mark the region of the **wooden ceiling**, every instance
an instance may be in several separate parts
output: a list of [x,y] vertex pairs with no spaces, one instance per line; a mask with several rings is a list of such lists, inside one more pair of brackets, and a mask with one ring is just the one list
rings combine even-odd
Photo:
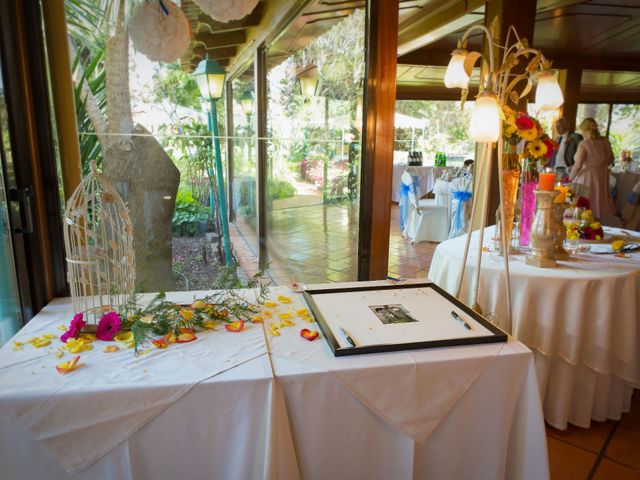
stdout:
[[[530,44],[544,51],[545,55],[552,59],[554,67],[563,69],[570,68],[583,68],[581,92],[581,101],[595,101],[613,93],[622,101],[640,101],[640,90],[638,82],[640,66],[640,0],[538,0],[534,36]],[[451,50],[455,48],[457,40],[468,26],[455,30],[427,41],[420,47],[399,56],[398,63],[404,65],[428,65],[443,66],[447,64]],[[405,83],[399,79],[399,92],[419,91],[415,83]],[[470,48],[480,49],[480,37],[476,36],[470,40]],[[424,89],[429,88],[430,84],[424,83]]]

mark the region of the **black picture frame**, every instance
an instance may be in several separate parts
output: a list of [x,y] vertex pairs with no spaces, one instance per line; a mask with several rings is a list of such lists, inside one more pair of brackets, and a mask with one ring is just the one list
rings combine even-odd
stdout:
[[[340,288],[311,288],[304,291],[303,296],[332,352],[336,357],[354,355],[411,350],[493,343],[505,343],[508,339],[508,335],[476,312],[435,284],[430,282],[424,283],[395,284],[385,285],[344,287]],[[419,289],[421,288],[430,288],[449,301],[454,306],[468,315],[475,321],[491,332],[491,335],[450,339],[393,344],[387,344],[347,347],[341,347],[314,299],[318,295],[377,290],[410,289]]]

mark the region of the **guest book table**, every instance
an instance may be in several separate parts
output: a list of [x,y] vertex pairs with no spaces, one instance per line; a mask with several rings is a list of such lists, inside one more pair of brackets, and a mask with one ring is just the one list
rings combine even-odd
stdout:
[[[161,479],[189,478],[240,479],[258,478],[315,479],[337,478],[400,479],[425,478],[548,478],[546,442],[532,353],[515,339],[505,343],[334,358],[322,337],[310,342],[300,337],[300,328],[318,329],[316,325],[294,317],[295,325],[281,328],[279,336],[264,335],[262,324],[248,324],[244,330],[233,334],[222,329],[200,334],[196,341],[134,357],[131,349],[106,354],[100,341],[92,351],[81,353],[85,366],[64,376],[55,373],[54,345],[36,350],[30,344],[14,351],[13,341],[0,351],[0,479],[112,478]],[[60,298],[51,303],[14,338],[20,342],[53,330],[71,317],[69,300]],[[304,308],[302,296],[277,287],[270,296],[287,295],[293,301],[271,308],[269,318]],[[194,293],[170,294],[173,301],[190,303]]]
[[[493,251],[483,252],[479,291],[479,303],[484,312],[491,314],[494,323],[513,335],[534,351],[537,374],[542,397],[545,420],[557,428],[565,429],[569,423],[588,428],[591,420],[620,419],[622,413],[629,410],[633,387],[640,385],[640,253],[627,254],[627,258],[619,258],[609,254],[582,253],[566,261],[560,261],[557,268],[543,269],[526,265],[522,254],[510,256],[513,324],[508,324],[503,258]],[[464,236],[440,244],[435,251],[428,278],[454,295],[457,287],[465,240]],[[467,303],[470,299],[470,288],[477,261],[477,240],[472,240],[461,297]],[[493,226],[485,230],[485,250],[492,246]],[[616,229],[605,229],[605,234],[617,235],[624,233]],[[606,246],[592,247],[603,250]]]

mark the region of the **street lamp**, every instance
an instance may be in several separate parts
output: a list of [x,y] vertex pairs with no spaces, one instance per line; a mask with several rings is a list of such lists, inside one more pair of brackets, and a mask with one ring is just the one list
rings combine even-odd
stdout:
[[239,102],[243,112],[248,119],[252,115],[254,106],[254,101],[252,93],[249,91],[247,91],[240,97]]
[[[232,260],[227,210],[227,204],[225,192],[217,116],[216,102],[222,95],[226,74],[224,70],[215,60],[207,58],[199,63],[193,74],[202,96],[205,100],[209,99],[209,129],[212,133],[215,153],[215,163],[219,201],[220,216],[226,265],[231,266]],[[213,167],[210,162],[210,178],[212,177],[213,171]]]
[[306,68],[299,73],[297,75],[300,85],[301,92],[303,96],[310,97],[316,96],[318,88],[319,82],[319,74],[317,69],[315,65],[311,65]]

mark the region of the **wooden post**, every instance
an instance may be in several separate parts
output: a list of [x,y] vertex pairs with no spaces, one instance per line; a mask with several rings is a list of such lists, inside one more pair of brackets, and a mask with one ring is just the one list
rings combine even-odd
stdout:
[[228,80],[227,79],[225,87],[225,133],[227,137],[226,142],[227,166],[227,188],[228,210],[228,216],[229,222],[233,222],[235,219],[235,212],[233,206],[233,191],[234,169],[234,160],[233,156],[234,152],[234,129],[233,106],[233,88],[232,81]]
[[572,67],[567,70],[561,70],[559,76],[559,83],[563,93],[564,98],[564,102],[561,108],[561,116],[568,120],[571,131],[575,130],[576,126],[577,109],[579,101],[581,83],[582,69]]
[[[509,27],[514,26],[520,38],[526,38],[531,46],[535,47],[533,40],[536,12],[536,0],[522,0],[515,2],[511,0],[492,0],[487,3],[485,17],[485,25],[490,29],[493,22],[497,17],[498,33],[493,40],[500,45],[504,45]],[[500,203],[498,168],[497,162],[493,162],[489,185],[490,190],[488,223],[492,223],[496,220],[494,215]],[[496,60],[496,69],[501,62],[503,51],[494,47],[494,53]],[[513,107],[526,112],[527,99],[523,98],[518,105],[510,105]],[[526,62],[521,62],[512,72],[517,73],[526,67]],[[479,189],[486,188],[488,184],[478,185]],[[474,190],[474,195],[481,193]],[[488,47],[485,42],[485,52]]]
[[267,257],[266,230],[267,226],[266,210],[267,204],[266,188],[267,186],[267,146],[266,142],[267,132],[267,108],[268,104],[267,91],[267,81],[266,46],[263,44],[256,49],[254,60],[254,68],[256,95],[256,148],[257,178],[256,192],[257,204],[258,256],[258,264],[260,269],[266,268],[268,262]]
[[398,0],[371,0],[367,4],[366,50],[368,54],[364,99],[365,121],[363,132],[363,147],[359,228],[358,280],[383,279],[387,276],[389,240],[394,141],[394,126],[399,5]]
[[47,53],[48,66],[51,73],[50,78],[56,124],[64,193],[67,200],[81,181],[82,173],[73,84],[69,51],[69,43],[65,15],[64,0],[48,0],[42,3],[44,24],[46,33]]

